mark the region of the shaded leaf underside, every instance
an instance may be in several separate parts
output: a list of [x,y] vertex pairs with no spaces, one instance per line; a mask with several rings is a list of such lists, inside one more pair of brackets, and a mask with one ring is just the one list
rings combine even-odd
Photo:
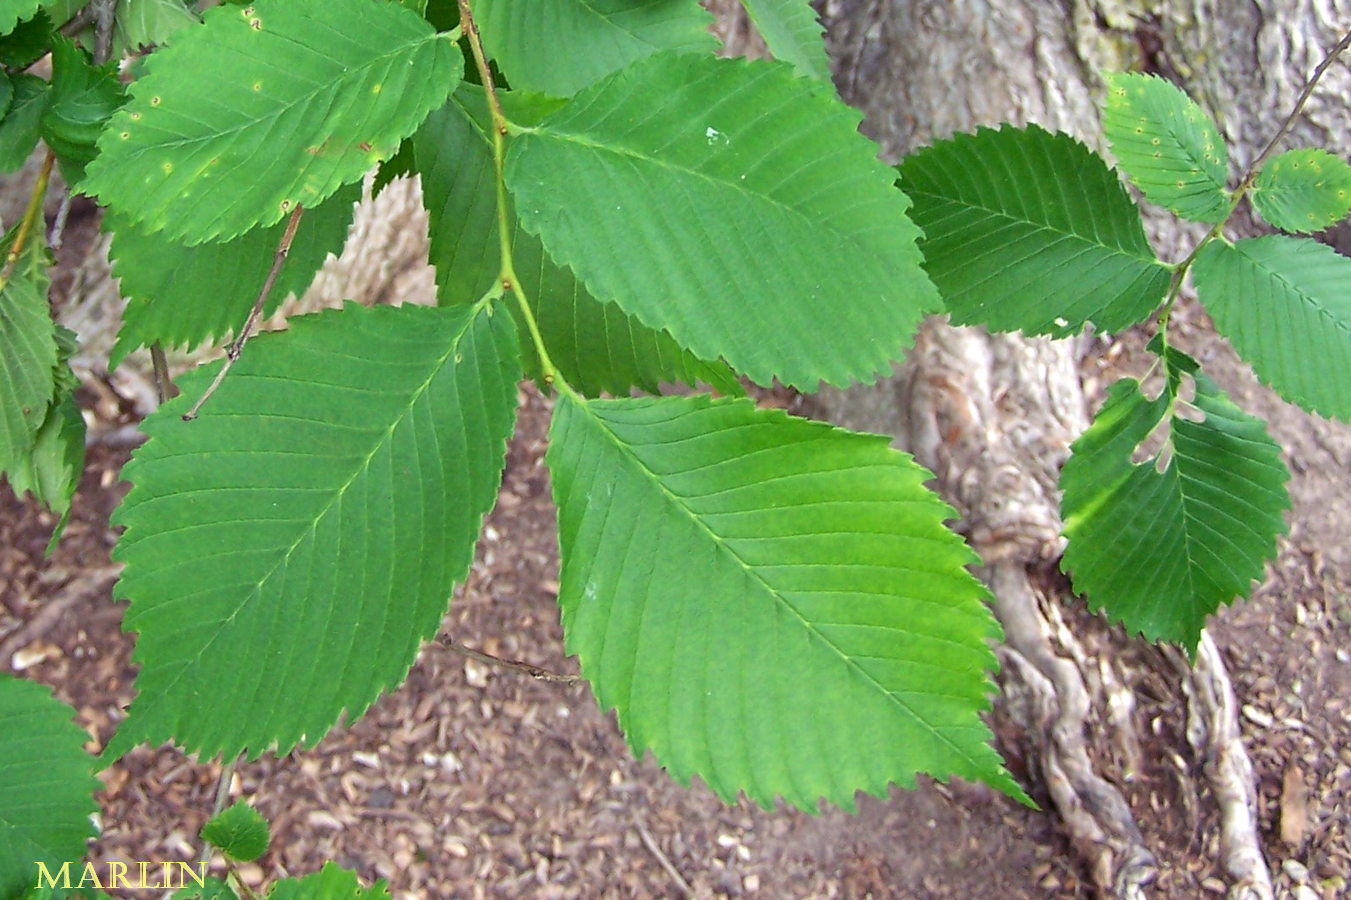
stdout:
[[[127,298],[123,321],[108,363],[113,368],[130,352],[158,341],[165,347],[191,350],[204,343],[223,340],[242,326],[252,308],[269,271],[286,227],[285,223],[253,229],[230,241],[189,246],[167,240],[162,232],[150,234],[124,216],[111,212],[104,216],[104,230],[114,233],[109,253],[122,295]],[[290,293],[302,294],[329,255],[342,250],[361,190],[359,183],[342,187],[322,205],[304,212],[288,254],[270,294],[263,314],[272,315]]]
[[[1207,616],[1239,596],[1246,596],[1254,579],[1261,577],[1264,561],[1274,555],[1276,535],[1284,531],[1282,512],[1290,506],[1283,483],[1289,478],[1277,447],[1261,421],[1242,412],[1186,357],[1172,350],[1174,380],[1184,371],[1193,373],[1197,390],[1193,405],[1205,418],[1199,423],[1175,414],[1168,391],[1149,401],[1134,378],[1117,381],[1091,427],[1075,442],[1062,474],[1064,533],[1069,540],[1061,564],[1091,605],[1150,639],[1177,641],[1193,652]],[[1166,417],[1171,457],[1160,473],[1157,458],[1135,465],[1131,456]]]

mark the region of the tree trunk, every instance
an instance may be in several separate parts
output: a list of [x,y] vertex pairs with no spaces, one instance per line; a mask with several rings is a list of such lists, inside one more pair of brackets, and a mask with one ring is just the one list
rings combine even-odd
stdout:
[[[1194,668],[1175,653],[1144,648],[1080,616],[1067,628],[1060,609],[1071,598],[1062,581],[1047,575],[1062,550],[1056,481],[1069,446],[1089,422],[1078,357],[1087,340],[1055,342],[957,327],[934,320],[925,324],[897,376],[874,386],[825,391],[805,401],[807,411],[855,429],[889,434],[936,474],[938,490],[961,512],[960,527],[982,557],[1006,640],[1000,649],[1003,707],[1023,736],[1005,750],[1028,759],[1100,891],[1109,896],[1140,897],[1157,872],[1155,858],[1117,784],[1129,780],[1141,754],[1131,721],[1133,666],[1153,667],[1189,715],[1185,733],[1205,771],[1221,828],[1219,853],[1232,897],[1271,897],[1273,888],[1257,835],[1251,768],[1237,731],[1234,696],[1218,652],[1207,636]],[[1306,78],[1351,22],[1348,0],[1258,0],[1254,2],[1103,0],[825,0],[821,10],[838,87],[845,100],[865,112],[863,130],[878,141],[891,162],[924,143],[981,125],[1037,123],[1070,133],[1103,150],[1098,108],[1102,70],[1144,69],[1171,78],[1212,111],[1231,146],[1235,174],[1255,158],[1293,106]],[[1351,133],[1351,72],[1343,65],[1330,70],[1295,129],[1292,144],[1344,148]],[[1166,258],[1180,258],[1200,233],[1157,214],[1146,223],[1157,250]],[[1090,722],[1124,768],[1105,779],[1096,769],[1085,735]],[[729,50],[754,49],[743,22],[729,26]]]

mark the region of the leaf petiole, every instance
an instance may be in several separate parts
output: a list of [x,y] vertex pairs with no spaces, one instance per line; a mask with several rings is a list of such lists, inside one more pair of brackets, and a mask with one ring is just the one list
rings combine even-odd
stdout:
[[491,130],[496,196],[496,206],[501,263],[497,286],[485,294],[485,300],[496,291],[511,293],[516,300],[531,337],[540,365],[542,379],[546,384],[555,385],[560,382],[559,374],[548,353],[535,317],[513,266],[512,245],[512,225],[509,212],[509,202],[504,175],[505,146],[507,136],[523,129],[508,122],[502,109],[493,76],[485,55],[477,26],[468,0],[458,0],[461,17],[461,28],[466,36],[487,98],[492,124]]

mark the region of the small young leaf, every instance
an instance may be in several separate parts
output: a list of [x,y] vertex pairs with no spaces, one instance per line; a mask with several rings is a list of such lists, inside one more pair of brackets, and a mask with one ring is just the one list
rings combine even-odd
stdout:
[[171,895],[170,900],[240,900],[228,883],[214,876],[208,876],[202,885],[190,884],[177,890]]
[[1347,421],[1351,419],[1351,261],[1330,248],[1307,239],[1272,235],[1238,241],[1234,246],[1215,240],[1204,246],[1192,269],[1198,296],[1220,331],[1263,381],[1288,400],[1309,411]]
[[[14,474],[27,468],[35,439],[47,416],[48,409],[56,393],[56,375],[59,360],[55,324],[52,319],[47,298],[46,254],[36,247],[42,241],[31,241],[11,273],[9,281],[0,290],[0,474]],[[15,235],[12,231],[0,244],[0,261],[9,251]]]
[[203,840],[218,848],[234,860],[248,862],[256,859],[266,852],[270,840],[268,823],[260,813],[248,803],[240,801],[227,808],[207,822],[200,833]]
[[[104,216],[104,229],[113,233],[110,254],[122,294],[127,300],[122,326],[109,356],[109,368],[116,367],[129,352],[158,341],[167,348],[180,347],[189,350],[214,339],[221,340],[241,327],[257,299],[286,227],[285,223],[254,229],[230,241],[189,247],[166,239],[163,232],[148,234],[121,214],[110,212]],[[304,211],[289,253],[277,277],[264,312],[270,316],[290,293],[302,294],[329,255],[341,252],[361,190],[359,183],[342,187],[320,206]]]
[[311,208],[391,154],[430,110],[440,105],[461,77],[463,59],[456,46],[411,10],[394,3],[365,0],[258,0],[245,7],[219,6],[206,12],[204,24],[182,30],[168,46],[149,57],[146,75],[131,85],[131,99],[105,131],[85,189],[152,232],[164,229],[166,238],[192,244],[235,237],[250,229],[278,222],[298,203]]
[[823,28],[812,5],[806,0],[741,0],[742,5],[775,58],[792,63],[803,75],[830,82],[830,68],[824,45]]
[[633,62],[662,50],[712,53],[718,44],[709,30],[714,18],[695,0],[647,0],[638,4],[628,0],[478,0],[473,7],[489,54],[495,58],[513,87],[558,96],[569,96]]
[[926,236],[919,242],[927,268],[956,324],[981,324],[993,329],[1063,337],[1077,333],[1089,321],[1101,330],[1115,331],[1144,320],[1163,299],[1172,274],[1154,258],[1135,208],[1119,180],[1096,154],[1066,134],[1053,134],[1035,125],[1024,128],[983,129],[933,144],[904,159],[899,168],[901,186],[914,201],[913,217]]
[[86,840],[94,834],[90,818],[97,810],[92,794],[101,787],[91,772],[93,760],[82,747],[89,737],[73,720],[75,711],[53,697],[48,687],[0,673],[0,772],[0,898],[18,897],[34,885],[40,861],[53,873],[64,863],[84,858]]
[[42,120],[50,94],[50,85],[46,80],[27,74],[11,76],[14,93],[8,113],[0,123],[0,172],[9,172],[20,168],[31,154],[40,136]]
[[[1283,483],[1289,478],[1277,447],[1260,420],[1241,412],[1185,354],[1169,351],[1169,388],[1153,401],[1146,398],[1135,378],[1116,381],[1091,427],[1075,442],[1062,472],[1064,534],[1069,538],[1061,565],[1091,606],[1149,639],[1180,642],[1192,653],[1208,616],[1238,596],[1247,596],[1253,580],[1261,576],[1264,561],[1275,554],[1275,537],[1284,531],[1282,512],[1290,506]],[[1131,456],[1162,422],[1170,430],[1164,455],[1136,465]],[[1205,418],[1197,423],[1177,414],[1178,388],[1185,373],[1195,380],[1194,408]]]
[[109,119],[123,101],[123,88],[117,76],[117,64],[113,62],[103,66],[93,66],[84,52],[67,39],[58,36],[53,43],[51,96],[42,118],[42,137],[58,157],[63,175],[77,189],[86,165],[96,154],[95,143]]
[[1343,218],[1351,208],[1351,167],[1342,159],[1324,150],[1308,148],[1288,151],[1269,160],[1259,172],[1250,194],[1252,202],[1260,215],[1277,228],[1296,233],[1314,232],[1331,226]]
[[134,485],[115,517],[125,528],[114,555],[126,565],[115,594],[131,600],[124,626],[137,632],[138,694],[105,756],[115,758],[136,742],[170,740],[205,757],[314,745],[343,713],[358,717],[381,692],[402,680],[421,642],[434,634],[455,583],[466,575],[482,519],[496,495],[514,418],[519,362],[511,316],[476,307],[361,307],[351,303],[346,309],[293,319],[288,331],[256,337],[193,422],[179,417],[206,387],[218,363],[181,378],[183,393],[142,423],[149,438],[122,473]]
[[[569,384],[589,396],[603,391],[626,396],[633,386],[655,394],[662,382],[709,383],[726,393],[740,393],[740,387],[725,364],[704,362],[678,346],[668,333],[646,327],[614,305],[597,302],[569,270],[552,262],[537,239],[517,226],[513,231],[513,262],[551,358]],[[482,90],[464,85],[444,108],[432,113],[412,141],[430,220],[430,259],[436,267],[439,292],[443,303],[472,303],[497,281],[502,265],[496,227],[496,201],[490,139],[486,131],[486,103]],[[514,121],[526,116],[519,94],[501,95]],[[539,370],[532,347],[525,346],[527,370],[534,374]],[[509,309],[520,315],[514,301]]]
[[668,330],[678,343],[704,359],[722,359],[763,386],[777,379],[804,390],[877,378],[902,355],[920,318],[938,307],[938,296],[919,264],[918,231],[905,214],[910,203],[894,186],[890,171],[876,159],[876,147],[857,132],[858,114],[839,101],[828,84],[797,77],[787,63],[718,59],[662,52],[594,86],[512,142],[505,172],[524,228],[539,235],[551,258],[572,268],[595,297],[615,304],[651,328]]
[[1230,201],[1225,189],[1228,161],[1227,147],[1210,117],[1178,88],[1161,78],[1140,74],[1107,73],[1108,91],[1102,126],[1119,163],[1148,200],[1166,207],[1186,219],[1211,223],[1221,222],[1229,211]]
[[583,401],[566,392],[558,397],[547,455],[559,517],[561,606],[568,651],[576,655],[603,708],[614,707],[635,753],[647,749],[683,784],[695,773],[729,803],[739,790],[765,806],[778,797],[802,809],[816,810],[819,798],[852,809],[856,790],[884,796],[889,782],[909,788],[919,772],[983,781],[1018,798],[1024,795],[1002,768],[978,713],[987,708],[995,659],[989,643],[1000,635],[982,587],[965,569],[977,559],[942,522],[955,513],[922,484],[932,476],[880,436],[856,434],[756,406],[746,399],[714,400],[706,396]]
[[277,881],[268,896],[268,900],[390,900],[390,896],[383,881],[379,881],[369,889],[362,889],[354,874],[339,867],[334,862],[326,862],[322,870],[300,878],[288,878]]

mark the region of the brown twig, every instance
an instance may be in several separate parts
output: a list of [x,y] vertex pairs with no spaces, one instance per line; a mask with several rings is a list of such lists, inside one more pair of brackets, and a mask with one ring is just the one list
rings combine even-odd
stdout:
[[48,245],[54,253],[62,248],[64,238],[64,233],[72,203],[73,196],[68,188],[62,191],[60,202],[48,235]]
[[275,254],[271,268],[249,315],[235,339],[227,347],[225,361],[204,393],[182,417],[185,422],[196,418],[202,406],[215,392],[240,355],[244,345],[256,326],[282,266],[287,257],[303,211],[303,205],[297,204],[292,212]]
[[83,600],[102,591],[119,576],[120,566],[109,566],[91,570],[74,578],[60,589],[54,596],[48,597],[29,620],[0,640],[0,666],[9,666],[13,655],[27,645],[42,638],[66,617],[71,608]]
[[645,847],[654,857],[662,868],[670,878],[679,895],[686,898],[693,894],[693,889],[670,860],[636,813],[631,813],[631,818],[641,840]]
[[1249,166],[1235,194],[1240,195],[1251,186],[1262,166],[1293,127],[1320,79],[1339,54],[1351,46],[1351,32],[1349,30],[1317,66],[1305,85],[1292,110],[1276,133]]
[[438,640],[445,647],[461,655],[484,663],[518,671],[540,681],[569,684],[581,681],[581,676],[554,672],[520,661],[497,657],[469,647],[458,642],[448,635],[441,635]]
[[90,5],[94,9],[95,44],[93,55],[93,60],[96,65],[106,62],[111,56],[112,42],[116,9],[116,0],[94,0]]

